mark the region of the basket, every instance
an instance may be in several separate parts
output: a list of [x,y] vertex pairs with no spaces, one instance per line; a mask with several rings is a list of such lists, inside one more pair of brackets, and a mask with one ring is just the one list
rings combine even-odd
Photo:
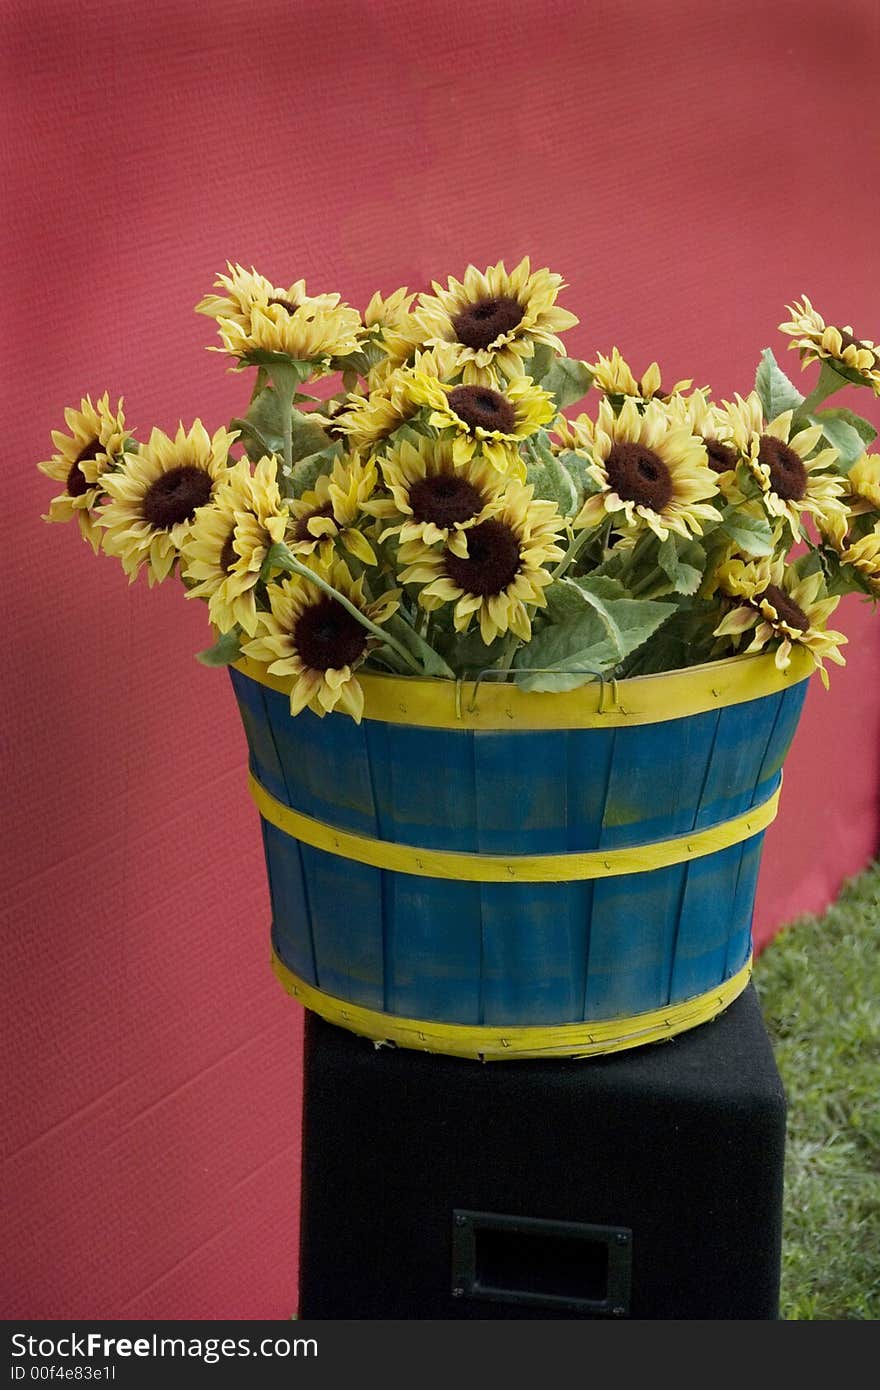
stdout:
[[595,682],[569,693],[525,693],[512,685],[359,674],[366,705],[360,726],[343,714],[290,714],[285,682],[246,658],[229,670],[248,741],[251,791],[260,812],[271,902],[273,967],[288,991],[327,1020],[383,1043],[484,1060],[555,1056],[584,1057],[650,1043],[710,1020],[746,988],[751,968],[751,925],[764,831],[777,811],[783,763],[795,733],[813,666],[808,654],[796,652],[784,673],[764,654],[619,682]]

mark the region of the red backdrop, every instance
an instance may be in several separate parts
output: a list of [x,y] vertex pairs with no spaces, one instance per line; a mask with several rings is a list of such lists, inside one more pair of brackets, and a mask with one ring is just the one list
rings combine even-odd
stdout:
[[[4,101],[8,104],[4,246],[5,537],[8,641],[2,703],[6,806],[3,859],[5,1053],[11,1082],[2,1142],[7,1206],[4,1317],[285,1317],[295,1309],[301,1015],[269,974],[268,903],[256,816],[245,791],[245,747],[226,678],[193,662],[207,638],[204,608],[184,602],[177,585],[129,587],[116,561],[94,557],[73,531],[39,521],[53,489],[35,469],[66,406],[86,392],[125,394],[129,422],[143,432],[201,416],[212,430],[240,411],[247,387],[206,350],[213,326],[191,310],[228,258],[255,265],[279,284],[306,275],[311,292],[334,289],[363,307],[371,293],[529,254],[570,281],[561,301],[581,317],[568,351],[585,357],[616,343],[639,371],[656,356],[668,377],[693,376],[722,396],[749,389],[761,347],[797,365],[775,329],[787,302],[805,291],[828,318],[880,338],[877,73],[880,29],[878,0],[667,0],[403,3],[155,0],[143,7],[104,0],[3,0]],[[766,839],[756,925],[759,945],[796,914],[821,908],[874,854],[877,838],[880,623],[853,597],[838,612],[852,643],[827,695],[814,680],[787,770],[781,817]],[[878,417],[866,392],[849,402]]]

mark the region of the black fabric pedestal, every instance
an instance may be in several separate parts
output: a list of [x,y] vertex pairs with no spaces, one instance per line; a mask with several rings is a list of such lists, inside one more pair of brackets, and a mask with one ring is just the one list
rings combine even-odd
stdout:
[[770,1319],[778,1317],[786,1101],[753,985],[717,1019],[665,1042],[591,1060],[479,1062],[383,1047],[326,1023],[309,1011],[306,1017],[299,1317],[337,1319],[496,1319],[525,1318]]

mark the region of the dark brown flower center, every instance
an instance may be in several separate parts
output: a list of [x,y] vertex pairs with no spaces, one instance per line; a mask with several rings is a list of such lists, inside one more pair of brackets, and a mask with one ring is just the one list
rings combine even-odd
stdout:
[[521,556],[519,540],[510,527],[500,520],[490,519],[468,531],[468,558],[462,558],[447,551],[444,558],[446,573],[453,582],[467,593],[487,597],[501,593],[515,578],[520,568]]
[[656,452],[639,443],[621,442],[613,445],[606,461],[606,468],[610,484],[615,492],[622,498],[650,508],[659,513],[668,505],[673,495],[673,483],[667,466]]
[[808,475],[803,463],[795,451],[787,444],[771,435],[761,435],[759,449],[759,462],[769,469],[770,484],[774,492],[784,501],[799,501],[805,496],[807,489]]
[[288,314],[293,314],[300,306],[295,302],[284,296],[270,296],[267,303],[280,306],[286,310]]
[[716,474],[722,474],[735,468],[737,463],[737,453],[732,447],[716,439],[703,437],[703,442],[707,452],[709,466]]
[[866,351],[870,353],[873,359],[873,366],[878,365],[878,357],[876,352],[871,348],[848,332],[843,330],[838,330],[842,341],[842,348],[853,347],[860,351]]
[[451,474],[440,474],[435,476],[417,480],[409,489],[408,500],[415,520],[424,523],[432,523],[441,528],[447,528],[477,516],[485,502],[478,489],[464,478]]
[[513,330],[523,319],[523,309],[516,299],[508,295],[482,300],[466,306],[452,321],[458,340],[463,344],[475,350],[487,348],[500,336]]
[[292,634],[297,653],[306,667],[316,671],[338,670],[347,665],[352,667],[364,654],[368,638],[366,629],[333,598],[326,596],[308,607],[298,617]]
[[179,523],[191,520],[197,508],[206,504],[212,495],[213,481],[208,472],[193,465],[183,465],[172,469],[163,474],[150,485],[143,499],[142,508],[143,518],[156,530],[167,530]]
[[240,557],[234,546],[234,541],[235,533],[234,528],[230,532],[223,546],[220,557],[220,567],[227,575]]
[[509,434],[515,430],[516,422],[515,410],[510,400],[498,391],[480,386],[458,386],[449,395],[449,406],[472,432],[479,426],[488,431],[498,431]]
[[786,592],[776,585],[771,584],[765,589],[756,602],[765,599],[770,603],[776,612],[779,619],[789,627],[803,632],[808,630],[810,626],[809,618],[800,607]]
[[94,461],[102,450],[98,439],[93,439],[84,446],[69,470],[66,482],[66,492],[71,497],[83,496],[92,486],[85,477],[80,467],[82,461]]
[[317,539],[309,529],[309,521],[319,517],[333,518],[333,503],[328,501],[320,506],[309,511],[299,519],[294,532],[294,540],[299,541],[307,541]]

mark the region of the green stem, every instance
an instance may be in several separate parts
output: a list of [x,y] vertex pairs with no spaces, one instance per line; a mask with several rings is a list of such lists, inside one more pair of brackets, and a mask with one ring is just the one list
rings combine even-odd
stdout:
[[590,541],[596,539],[600,532],[586,528],[575,536],[571,544],[562,559],[551,573],[551,577],[554,581],[562,577],[567,570]]
[[515,633],[509,633],[507,641],[499,661],[499,668],[505,675],[509,673],[520,639]]
[[638,582],[630,587],[629,591],[632,597],[635,598],[641,595],[659,582],[669,581],[665,573],[659,566],[655,566]]
[[823,360],[818,380],[814,389],[795,410],[794,418],[803,418],[811,414],[825,400],[834,393],[851,383]]
[[337,602],[366,629],[394,651],[414,673],[421,675],[425,674],[423,668],[406,648],[381,627],[369,620],[363,612],[315,571],[300,563],[289,551],[283,562],[284,568],[305,578]]

